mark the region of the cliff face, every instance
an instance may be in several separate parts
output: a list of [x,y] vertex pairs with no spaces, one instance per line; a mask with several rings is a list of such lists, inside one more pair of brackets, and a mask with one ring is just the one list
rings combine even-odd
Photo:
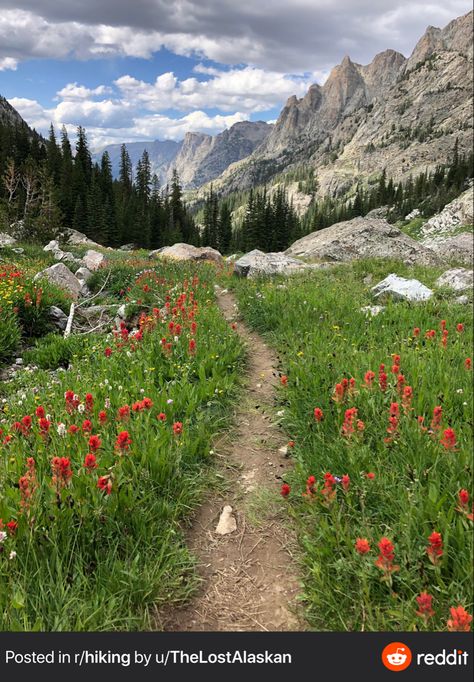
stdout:
[[257,182],[267,182],[276,174],[295,164],[303,162],[313,167],[319,184],[319,195],[340,193],[386,168],[387,174],[398,179],[446,162],[457,138],[461,150],[470,149],[472,130],[472,64],[473,54],[471,38],[473,16],[471,12],[451,22],[443,29],[429,27],[408,59],[394,50],[387,50],[377,55],[369,65],[355,64],[348,56],[333,69],[324,86],[313,85],[301,100],[291,96],[283,109],[272,131],[258,149],[245,160],[229,168],[215,184],[225,192],[249,187]]
[[213,137],[199,133],[190,133],[186,134],[179,152],[170,168],[169,175],[176,167],[184,187],[197,187],[218,177],[229,165],[250,155],[265,139],[271,130],[271,126],[263,122],[240,122],[235,124],[230,128]]

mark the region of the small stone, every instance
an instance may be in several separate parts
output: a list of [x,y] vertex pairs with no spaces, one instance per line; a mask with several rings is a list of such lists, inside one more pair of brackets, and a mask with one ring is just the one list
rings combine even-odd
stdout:
[[283,456],[286,457],[287,457],[288,453],[288,448],[287,446],[283,446],[278,449],[278,453]]
[[235,518],[232,513],[234,511],[230,505],[225,505],[219,519],[215,532],[220,535],[225,535],[229,534],[233,532],[237,529],[237,523]]
[[458,297],[453,301],[457,304],[462,305],[466,305],[469,303],[469,299],[468,296],[464,295]]
[[392,273],[372,288],[371,291],[375,298],[381,300],[385,300],[389,298],[396,300],[412,301],[415,302],[429,300],[434,293],[430,289],[416,279],[407,279]]
[[23,365],[23,359],[21,358],[16,358],[15,363],[17,365]]

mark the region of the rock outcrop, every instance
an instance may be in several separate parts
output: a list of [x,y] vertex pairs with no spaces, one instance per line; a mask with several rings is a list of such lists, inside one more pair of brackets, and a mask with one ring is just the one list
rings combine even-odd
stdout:
[[442,239],[427,239],[423,241],[424,246],[429,248],[438,255],[443,262],[456,262],[465,265],[473,265],[474,251],[474,236],[472,232],[463,232],[451,237],[447,237]]
[[432,251],[402,232],[398,228],[382,219],[358,218],[335,224],[325,229],[310,234],[298,240],[285,251],[286,255],[299,257],[311,260],[346,262],[370,257],[394,259],[409,264],[420,264],[429,265],[438,263],[438,258]]
[[149,253],[149,258],[167,258],[182,261],[211,261],[218,264],[223,262],[223,257],[218,251],[210,247],[198,247],[183,243],[176,243],[174,245],[160,248]]
[[235,261],[234,266],[234,273],[242,277],[253,277],[280,274],[289,274],[309,268],[306,264],[283,253],[265,253],[257,249],[255,249]]
[[106,262],[106,258],[102,253],[92,249],[88,249],[82,259],[82,263],[89,271],[93,272],[103,266]]
[[459,229],[460,226],[472,226],[474,219],[474,187],[471,187],[454,200],[445,206],[443,210],[438,214],[429,219],[421,228],[420,234],[423,240],[430,240],[430,244],[434,241],[440,241],[447,237],[452,236],[454,230]]
[[445,272],[437,279],[436,284],[437,287],[443,287],[451,289],[455,291],[463,291],[472,289],[474,284],[473,275],[473,270],[462,268],[457,268],[455,269],[451,269]]

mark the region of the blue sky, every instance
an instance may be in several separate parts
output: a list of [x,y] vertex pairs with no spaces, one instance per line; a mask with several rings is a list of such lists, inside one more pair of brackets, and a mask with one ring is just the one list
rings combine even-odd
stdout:
[[312,81],[323,83],[329,72],[346,54],[359,63],[369,63],[375,54],[390,47],[408,56],[428,25],[442,26],[472,8],[469,0],[389,0],[259,0],[173,0],[80,0],[0,0],[0,91],[32,126],[45,133],[51,120],[57,128],[64,124],[73,136],[76,125],[85,125],[93,149],[112,142],[152,139],[181,139],[187,130],[216,133],[240,120],[275,120],[289,95],[303,96]]

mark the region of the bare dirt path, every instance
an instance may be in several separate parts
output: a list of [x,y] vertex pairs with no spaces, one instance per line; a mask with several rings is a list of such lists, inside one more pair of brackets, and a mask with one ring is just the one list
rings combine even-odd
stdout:
[[[272,405],[277,378],[275,357],[259,335],[252,332],[241,322],[237,322],[237,330],[248,348],[248,356],[245,387],[235,413],[235,428],[213,447],[221,464],[220,471],[226,482],[225,491],[208,499],[200,509],[188,534],[188,544],[198,558],[202,585],[197,595],[184,607],[158,616],[158,625],[169,631],[278,631],[301,630],[304,626],[298,612],[296,600],[299,589],[296,564],[292,556],[295,540],[281,519],[282,510],[279,496],[280,478],[290,463],[279,450],[288,442],[275,424]],[[231,505],[237,525],[236,531],[223,536],[216,534],[215,530],[224,505]],[[229,323],[237,318],[235,299],[231,293],[218,289],[218,304]]]

